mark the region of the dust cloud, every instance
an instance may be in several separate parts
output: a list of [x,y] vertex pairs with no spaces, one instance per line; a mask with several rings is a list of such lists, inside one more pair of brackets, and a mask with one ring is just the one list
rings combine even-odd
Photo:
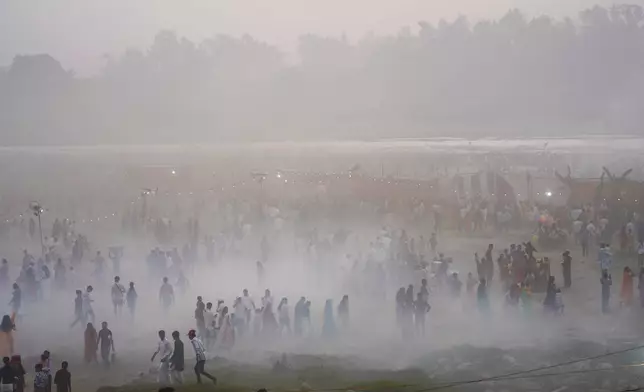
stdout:
[[[0,182],[0,242],[5,263],[0,268],[0,290],[6,314],[16,316],[13,335],[15,348],[0,346],[0,355],[21,354],[30,373],[43,350],[51,350],[54,366],[67,359],[85,388],[154,380],[163,366],[150,359],[158,344],[157,331],[178,331],[185,342],[193,328],[208,347],[208,366],[225,381],[244,383],[235,374],[263,371],[258,383],[298,385],[317,375],[319,386],[331,387],[340,375],[322,377],[309,369],[340,368],[370,379],[413,378],[417,385],[485,378],[632,347],[640,338],[644,243],[641,122],[644,9],[639,5],[584,4],[569,10],[559,5],[497,1],[485,8],[468,0],[446,5],[405,0],[404,4],[317,2],[286,8],[287,1],[254,5],[154,2],[114,2],[93,10],[84,2],[65,0],[71,9],[9,1],[0,6],[0,32],[11,40],[0,52]],[[584,376],[566,373],[535,380],[497,379],[494,384],[473,382],[468,388],[553,389],[563,379],[580,389],[616,390],[637,382],[641,352],[575,364]],[[97,327],[107,321],[116,351],[93,363],[94,350],[84,339],[88,318]],[[44,16],[63,27],[55,43]],[[214,305],[212,316],[199,307],[197,296]],[[214,14],[228,21],[213,29],[207,21]],[[165,295],[164,277],[173,288],[173,299]],[[121,27],[104,27],[103,20],[119,20]],[[30,36],[14,33],[22,25],[30,27]],[[192,367],[193,349],[186,343],[186,358]],[[83,37],[74,30],[83,24],[91,27]],[[132,281],[137,297],[126,290]]]

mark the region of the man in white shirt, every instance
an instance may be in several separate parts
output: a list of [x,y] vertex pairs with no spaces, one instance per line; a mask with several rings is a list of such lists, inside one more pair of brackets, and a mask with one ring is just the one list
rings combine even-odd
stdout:
[[206,359],[205,348],[203,344],[196,336],[196,330],[190,330],[188,334],[191,344],[195,352],[196,358],[196,364],[194,368],[195,374],[197,378],[197,382],[201,385],[201,375],[202,375],[208,378],[216,385],[218,380],[213,376],[208,373],[204,370]]
[[575,220],[573,223],[572,228],[573,226],[573,232],[575,236],[576,242],[579,242],[579,236],[581,232],[583,224],[584,223],[580,220]]
[[246,326],[247,325],[248,326],[251,320],[251,316],[252,312],[256,309],[254,302],[250,296],[248,290],[244,288],[243,292],[242,303],[244,309]]
[[262,299],[262,307],[265,308],[268,304],[273,305],[274,302],[269,289],[266,289],[265,291],[265,295]]
[[124,296],[126,291],[124,287],[120,282],[120,277],[116,276],[114,279],[114,285],[112,286],[111,293],[115,316],[121,315],[124,301]]
[[204,317],[204,322],[206,330],[206,347],[211,348],[216,340],[216,329],[215,314],[212,310],[213,305],[210,301],[206,304],[206,308],[203,313]]
[[164,329],[157,332],[160,339],[158,343],[157,348],[155,352],[151,358],[151,362],[153,362],[158,354],[160,359],[158,377],[158,382],[162,384],[166,384],[170,383],[170,377],[169,358],[171,357],[173,349],[171,344],[166,338]]
[[89,320],[91,317],[91,322],[95,324],[95,315],[92,306],[93,298],[92,300],[91,295],[93,288],[91,285],[87,287],[86,291],[83,295],[82,299],[82,306],[85,320]]

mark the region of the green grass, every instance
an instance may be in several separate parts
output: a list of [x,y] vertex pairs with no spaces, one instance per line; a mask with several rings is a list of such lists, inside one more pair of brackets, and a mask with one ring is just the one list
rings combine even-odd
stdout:
[[[254,367],[246,369],[235,368],[219,369],[216,373],[221,383],[215,387],[204,380],[204,384],[196,384],[194,378],[191,374],[186,373],[186,384],[179,386],[175,386],[177,392],[202,392],[215,390],[219,392],[254,392],[261,388],[265,388],[270,392],[326,391],[385,392],[407,392],[412,387],[425,387],[429,385],[429,380],[423,372],[417,370],[389,371],[358,370],[354,369],[348,370],[337,367],[320,366],[280,372],[275,372],[269,369],[259,369]],[[97,392],[150,392],[157,391],[160,386],[149,379],[145,379],[124,386],[116,387],[107,386],[99,388]]]
[[[345,387],[309,388],[301,385],[297,387],[283,387],[275,386],[271,388],[264,386],[270,392],[281,392],[332,391],[379,392],[401,392],[408,391],[411,385],[387,380],[377,380],[379,381],[359,382]],[[203,384],[190,383],[179,386],[173,386],[177,392],[211,392],[215,390],[218,392],[254,392],[261,387],[255,387],[223,384],[216,387],[209,383]],[[160,386],[154,383],[145,383],[143,384],[134,384],[118,387],[101,387],[96,392],[156,392]]]

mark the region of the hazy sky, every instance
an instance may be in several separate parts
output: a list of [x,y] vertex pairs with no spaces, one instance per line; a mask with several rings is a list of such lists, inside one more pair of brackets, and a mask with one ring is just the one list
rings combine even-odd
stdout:
[[[451,19],[461,13],[473,19],[498,17],[511,8],[518,8],[530,15],[548,14],[557,16],[568,15],[575,17],[579,10],[598,4],[609,5],[614,1],[598,0],[0,0],[0,65],[7,65],[15,54],[49,53],[60,60],[65,68],[73,68],[83,75],[100,69],[104,53],[116,54],[128,47],[144,47],[160,29],[172,29],[182,35],[195,40],[221,33],[237,35],[247,33],[291,50],[299,34],[307,32],[337,36],[345,32],[350,39],[356,39],[370,31],[377,33],[395,32],[405,26],[415,26],[419,20],[436,21],[441,18]],[[630,0],[623,2],[644,4],[644,0]]]

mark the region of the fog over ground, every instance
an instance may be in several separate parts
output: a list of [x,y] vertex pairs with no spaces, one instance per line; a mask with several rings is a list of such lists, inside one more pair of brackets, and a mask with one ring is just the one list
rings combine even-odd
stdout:
[[[4,314],[17,313],[14,353],[22,354],[30,371],[42,350],[51,349],[56,364],[67,359],[84,388],[154,380],[160,363],[149,363],[160,330],[186,332],[197,327],[196,297],[226,306],[236,316],[217,315],[220,336],[209,350],[208,367],[225,382],[292,388],[317,377],[318,387],[339,387],[339,373],[325,375],[326,369],[376,373],[351,379],[412,379],[416,386],[494,376],[631,347],[642,339],[644,274],[638,275],[644,253],[644,133],[644,3],[616,4],[606,1],[496,0],[492,1],[276,0],[206,1],[0,0],[0,250],[8,264],[0,269],[0,307]],[[593,375],[545,377],[537,381],[472,384],[470,390],[555,390],[564,380],[580,390],[620,390],[641,380],[642,351],[574,365]],[[92,285],[96,328],[105,320],[114,334],[117,356],[110,370],[84,360],[83,326],[70,327],[74,314],[74,291]],[[125,286],[134,281],[139,298],[134,312],[113,313],[111,289],[116,274]],[[297,300],[310,299],[310,324],[302,334],[272,329],[270,300],[261,299],[270,288],[276,320],[295,329]],[[247,326],[233,323],[247,316],[234,302],[247,288],[256,306]],[[168,310],[160,304],[160,286],[166,276],[177,294]],[[572,250],[572,284],[563,287],[562,252]],[[519,249],[504,261],[502,250],[530,241],[536,246],[535,257]],[[117,272],[109,258],[110,247],[123,247],[122,267]],[[22,286],[23,303],[17,310],[10,302],[13,281]],[[610,265],[598,264],[600,245],[613,244]],[[478,262],[492,243],[491,271]],[[187,375],[193,366],[193,349],[186,343]],[[294,359],[285,366],[274,366],[283,353]],[[422,280],[428,279],[430,291],[417,298]],[[600,275],[603,266],[612,276],[612,287]],[[265,372],[251,384],[244,376]],[[388,372],[413,369],[415,376]],[[347,294],[348,312],[338,303]],[[276,309],[283,297],[289,306]]]
[[[495,245],[494,257],[512,243],[525,242],[536,230],[530,214],[516,209],[518,222],[505,232],[491,222],[484,230],[457,231],[458,212],[453,195],[457,169],[465,176],[489,166],[508,171],[506,179],[516,174],[515,192],[524,194],[525,167],[541,179],[534,192],[567,192],[564,186],[547,173],[555,169],[563,173],[571,162],[574,178],[596,174],[602,161],[618,174],[629,164],[638,162],[633,178],[642,178],[642,163],[630,148],[641,139],[553,140],[544,154],[543,140],[447,142],[353,143],[283,144],[216,147],[148,147],[6,148],[1,151],[2,181],[15,184],[2,195],[4,223],[0,234],[12,281],[19,275],[23,248],[39,258],[38,230],[30,237],[25,202],[38,199],[47,209],[42,216],[45,242],[51,244],[55,218],[74,221],[69,238],[84,234],[90,242],[81,263],[65,273],[65,288],[57,288],[56,278],[43,281],[44,299],[38,303],[26,303],[17,322],[16,345],[30,364],[45,347],[53,352],[54,361],[69,360],[82,386],[115,385],[142,378],[153,382],[158,364],[149,364],[158,329],[186,331],[194,327],[195,296],[230,306],[245,287],[258,305],[267,287],[276,300],[288,297],[292,322],[295,303],[302,295],[311,301],[311,328],[304,337],[253,333],[238,336],[231,352],[215,346],[208,366],[226,383],[263,370],[252,386],[274,377],[270,370],[284,352],[294,370],[274,386],[296,386],[323,369],[347,369],[356,374],[367,369],[386,379],[390,370],[419,369],[438,383],[500,374],[596,355],[638,344],[642,314],[639,307],[620,308],[621,267],[638,265],[630,255],[618,255],[614,267],[613,314],[602,316],[595,253],[585,258],[572,238],[564,245],[539,247],[538,257],[552,258],[551,273],[561,282],[560,253],[569,246],[574,256],[572,289],[564,289],[565,313],[559,317],[543,313],[543,294],[535,290],[530,307],[508,308],[505,289],[497,269],[489,291],[491,314],[479,311],[474,292],[465,291],[467,273],[478,275],[473,253],[483,254],[489,242]],[[93,284],[97,322],[107,321],[114,334],[118,360],[111,372],[83,362],[82,327],[68,328],[73,318],[73,290]],[[426,336],[407,337],[396,320],[395,291],[412,283],[417,293],[422,277],[432,280]],[[135,317],[113,315],[109,291],[113,272],[109,259],[101,276],[96,274],[95,251],[106,253],[109,246],[124,246],[120,275],[124,284],[134,280],[140,297]],[[610,387],[629,385],[639,375],[638,369],[603,371],[601,367],[641,363],[641,352],[585,363],[572,369],[598,371],[589,375],[563,378],[572,385],[585,387],[601,376]],[[444,211],[445,232],[439,233],[437,251],[453,259],[449,272],[458,271],[464,284],[459,299],[435,281],[430,267],[417,262],[421,254],[428,262],[436,257],[425,242],[435,229],[436,211]],[[181,267],[169,260],[165,272],[153,272],[146,261],[150,249],[179,250],[194,240],[186,225],[199,218],[198,260],[182,262]],[[334,311],[344,294],[350,296],[350,324],[331,339],[323,334],[325,300],[332,298]],[[418,243],[413,256],[383,252],[385,237],[396,243],[403,230]],[[176,304],[166,314],[158,301],[161,276],[169,276],[177,291]],[[495,386],[527,389],[561,384],[561,377],[507,382]],[[266,236],[271,251],[260,283],[255,262],[262,259],[262,237]],[[66,269],[72,265],[72,250],[58,241],[51,252],[62,257]],[[179,269],[190,279],[189,288],[182,294],[176,285]],[[217,243],[215,260],[208,262],[206,245],[211,234]],[[609,145],[625,161],[605,155],[600,145]],[[172,221],[171,235],[160,234],[158,224]],[[381,263],[386,271],[384,279],[368,271]],[[540,197],[544,214],[559,208]],[[324,386],[346,385],[330,375]],[[248,173],[267,173],[262,185]],[[345,242],[333,240],[341,231],[348,234]],[[370,190],[364,182],[383,184]],[[4,286],[2,295],[8,302],[9,290]],[[420,210],[419,199],[431,208]],[[349,173],[352,162],[362,163]],[[486,383],[471,390],[487,390]],[[411,189],[401,181],[412,181]]]

